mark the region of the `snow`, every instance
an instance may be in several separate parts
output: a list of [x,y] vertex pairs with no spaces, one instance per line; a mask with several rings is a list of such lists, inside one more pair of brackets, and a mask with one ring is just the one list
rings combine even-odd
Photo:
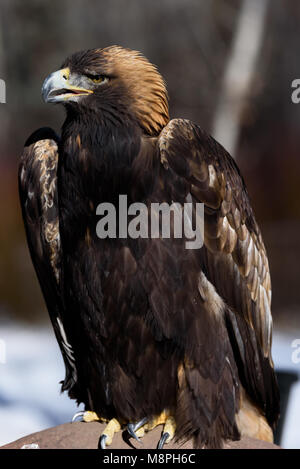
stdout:
[[[0,446],[29,434],[63,423],[71,421],[72,417],[78,410],[76,403],[68,398],[66,394],[60,394],[60,387],[59,383],[64,377],[64,366],[54,334],[50,328],[30,328],[23,325],[8,325],[0,325]],[[281,446],[285,448],[300,448],[300,434],[299,430],[300,410],[300,380],[293,387],[291,394]],[[293,340],[300,339],[300,333],[298,338],[288,333],[275,333],[273,341],[273,356],[275,365],[277,369],[293,370],[300,375],[300,364],[293,362],[292,355],[295,350],[292,346]]]
[[71,421],[72,417],[78,409],[75,402],[69,399],[66,394],[60,394],[60,387],[59,383],[64,377],[64,365],[53,331],[46,328],[27,328],[23,326],[0,326],[1,339],[5,344],[5,364],[0,359],[0,445],[13,441],[26,435],[35,432],[66,422]]

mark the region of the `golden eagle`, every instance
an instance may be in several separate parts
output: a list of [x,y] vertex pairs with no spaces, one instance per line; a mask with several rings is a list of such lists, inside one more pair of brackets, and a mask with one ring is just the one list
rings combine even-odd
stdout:
[[[45,80],[42,91],[45,102],[64,104],[66,116],[59,138],[51,128],[38,129],[26,142],[19,169],[20,200],[31,255],[65,364],[66,374],[62,387],[72,398],[85,405],[84,420],[98,419],[108,423],[100,439],[102,449],[111,443],[114,432],[124,427],[136,438],[160,424],[164,426],[159,448],[174,437],[181,441],[192,437],[196,448],[219,448],[226,439],[238,439],[242,434],[272,441],[272,429],[279,414],[279,397],[271,354],[272,327],[270,274],[267,257],[261,234],[253,213],[243,179],[235,162],[222,146],[195,124],[183,119],[169,120],[168,97],[164,81],[156,68],[141,53],[117,46],[74,53]],[[120,194],[126,195],[128,203],[158,204],[175,202],[183,205],[188,201],[204,204],[204,243],[202,249],[186,249],[184,237],[99,237],[96,232],[98,205],[104,201],[117,207]]]

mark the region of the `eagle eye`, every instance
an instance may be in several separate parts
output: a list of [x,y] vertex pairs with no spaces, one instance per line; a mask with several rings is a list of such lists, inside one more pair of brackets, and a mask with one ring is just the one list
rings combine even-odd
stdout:
[[109,79],[105,76],[104,75],[86,74],[86,75],[93,83],[98,84],[108,80]]

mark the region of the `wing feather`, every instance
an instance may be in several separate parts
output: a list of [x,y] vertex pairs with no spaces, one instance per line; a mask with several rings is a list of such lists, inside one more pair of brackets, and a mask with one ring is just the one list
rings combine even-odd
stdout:
[[278,391],[271,354],[272,327],[271,304],[271,288],[268,259],[260,231],[253,213],[244,181],[234,161],[221,145],[202,131],[199,127],[187,120],[173,119],[162,131],[158,141],[161,162],[165,168],[186,181],[187,191],[191,193],[194,202],[201,202],[205,204],[204,236],[204,245],[200,255],[203,259],[203,271],[227,306],[225,315],[227,327],[238,366],[240,379],[248,394],[260,407],[267,417],[270,424],[274,423],[278,417],[279,407]]
[[58,150],[59,138],[51,128],[41,128],[32,134],[26,142],[19,166],[19,193],[22,212],[28,244],[32,260],[44,297],[59,346],[63,356],[66,370],[66,374],[61,390],[71,390],[77,379],[77,371],[72,348],[67,339],[63,323],[63,303],[60,291],[60,272],[61,252],[58,213],[58,207],[56,178],[58,159]]

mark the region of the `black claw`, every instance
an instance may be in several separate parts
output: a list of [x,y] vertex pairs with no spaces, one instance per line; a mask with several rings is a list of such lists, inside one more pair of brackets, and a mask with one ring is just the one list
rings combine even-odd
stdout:
[[81,421],[83,421],[83,417],[85,412],[83,411],[79,411],[81,412],[78,412],[74,415],[72,419],[72,423],[76,421],[78,418],[79,416],[81,419]]
[[103,434],[100,438],[100,445],[101,449],[106,449],[106,445],[107,435]]
[[129,423],[127,426],[127,430],[128,432],[136,441],[141,442],[141,441],[138,437],[135,432],[145,424],[146,424],[148,420],[147,418],[144,418],[138,422],[134,424],[133,423]]
[[127,430],[131,437],[133,437],[136,441],[140,442],[140,440],[135,433],[135,424],[128,424],[127,426]]
[[168,432],[164,432],[161,437],[159,441],[158,446],[157,448],[159,449],[163,449],[163,447],[168,437],[170,436]]

